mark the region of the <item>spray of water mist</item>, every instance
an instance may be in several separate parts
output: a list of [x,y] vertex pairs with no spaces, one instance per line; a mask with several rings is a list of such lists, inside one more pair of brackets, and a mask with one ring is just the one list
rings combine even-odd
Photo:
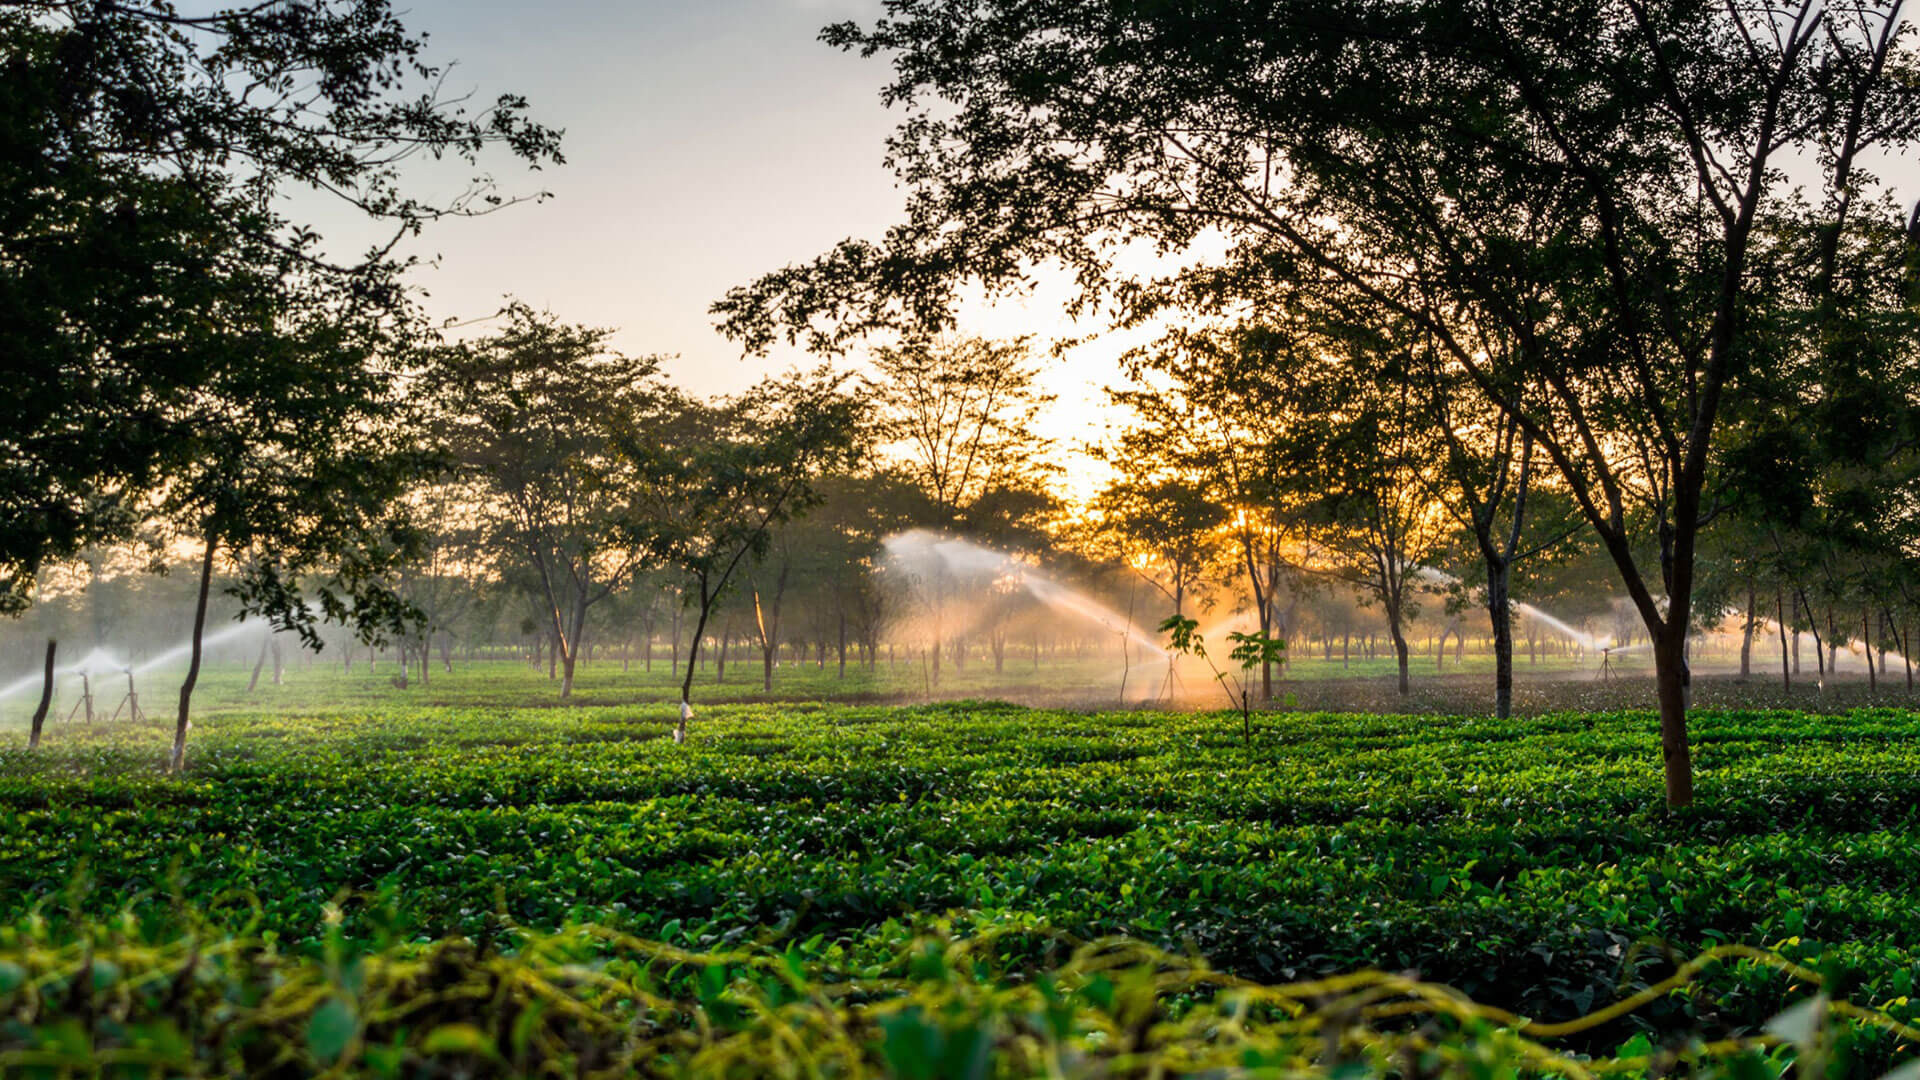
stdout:
[[[1611,645],[1611,638],[1600,638],[1584,632],[1537,606],[1513,600],[1510,605],[1513,612],[1533,620],[1589,650],[1608,650]],[[1444,587],[1452,587],[1462,585],[1461,579],[1443,571],[1428,567],[1418,569],[1418,575],[1430,583]],[[1629,650],[1620,648],[1610,650],[1616,653]]]
[[[136,664],[131,664],[124,658],[101,647],[96,647],[72,664],[56,668],[56,677],[83,673],[91,678],[101,675],[129,673],[137,676],[179,662],[190,655],[193,643],[190,639]],[[210,648],[250,632],[258,632],[259,623],[251,621],[243,621],[202,637],[202,648]],[[0,701],[30,691],[38,691],[43,684],[44,674],[35,673],[0,687]]]
[[1168,656],[1166,650],[1127,618],[1083,592],[1066,585],[1004,553],[976,544],[924,530],[911,530],[888,537],[882,545],[890,564],[924,582],[941,574],[968,589],[989,583],[1006,583],[1023,592],[1051,610],[1103,628],[1160,658]]

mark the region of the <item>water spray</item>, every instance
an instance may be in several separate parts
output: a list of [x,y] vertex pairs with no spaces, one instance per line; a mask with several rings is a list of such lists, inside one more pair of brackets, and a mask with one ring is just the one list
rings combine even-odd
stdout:
[[889,558],[902,566],[922,573],[936,568],[956,576],[988,577],[1007,580],[1036,600],[1054,610],[1103,627],[1128,642],[1142,646],[1158,656],[1169,656],[1167,650],[1151,637],[1138,631],[1127,618],[1082,592],[1059,583],[1036,568],[1022,564],[1011,555],[969,542],[918,529],[892,535],[882,542]]

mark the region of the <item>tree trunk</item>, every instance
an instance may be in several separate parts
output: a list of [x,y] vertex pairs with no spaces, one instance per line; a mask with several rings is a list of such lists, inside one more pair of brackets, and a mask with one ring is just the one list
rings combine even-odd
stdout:
[[1491,563],[1487,566],[1488,574],[1487,596],[1495,657],[1495,717],[1505,719],[1511,715],[1513,674],[1512,614],[1509,596],[1511,566]]
[[1751,652],[1757,618],[1755,586],[1751,578],[1748,583],[1746,613],[1740,656],[1740,676],[1743,682],[1751,676]]
[[49,637],[45,653],[42,694],[31,720],[28,749],[33,751],[40,744],[44,723],[52,702],[55,674],[56,640]]
[[934,613],[934,622],[931,649],[923,653],[923,668],[929,658],[931,662],[930,671],[923,671],[923,678],[926,682],[928,691],[940,685],[941,663],[943,649],[942,645],[940,613],[937,609]]
[[186,739],[190,724],[190,710],[192,695],[196,685],[202,662],[204,630],[216,541],[210,534],[206,541],[191,634],[189,667],[180,690],[176,726],[168,770],[176,774],[184,770]]
[[1904,664],[1907,690],[1911,695],[1914,687],[1912,648],[1912,625],[1908,623],[1902,633],[1898,643]]
[[[1263,701],[1273,701],[1275,696],[1273,685],[1273,670],[1271,662],[1263,656],[1261,666],[1261,692]],[[1264,602],[1259,604],[1259,629],[1263,637],[1271,637],[1274,621],[1270,603]]]
[[1690,675],[1685,655],[1686,637],[1684,623],[1678,630],[1669,625],[1653,641],[1660,715],[1660,726],[1665,782],[1666,801],[1669,807],[1683,807],[1691,804],[1693,797],[1693,780],[1687,730],[1687,718],[1690,694]]
[[846,676],[847,658],[847,621],[844,609],[838,613],[837,627],[838,631],[838,677],[843,680]]
[[251,694],[256,688],[268,657],[270,634],[262,639],[256,661],[252,668],[250,679],[246,691]]
[[568,634],[556,640],[556,646],[562,651],[561,662],[564,669],[560,695],[562,699],[570,698],[574,684],[577,661],[581,658],[585,634],[586,611],[588,604],[586,590],[583,585],[575,595],[574,608]]
[[1389,607],[1388,612],[1388,628],[1397,659],[1398,667],[1398,693],[1403,697],[1410,695],[1409,646],[1401,627],[1397,607]]
[[1789,666],[1788,629],[1785,621],[1784,600],[1784,590],[1777,591],[1776,602],[1777,627],[1780,639],[1783,686],[1784,691],[1791,692],[1791,677]]
[[1801,604],[1809,620],[1809,633],[1813,640],[1819,677],[1824,682],[1827,670],[1825,655],[1822,645],[1822,640],[1817,628],[1818,622],[1803,589],[1800,593]]
[[[690,692],[695,675],[700,641],[710,613],[713,599],[707,595],[706,580],[703,576],[700,580],[700,611],[689,648],[681,687],[682,695],[680,716],[675,729],[675,742],[684,742],[691,717]],[[674,650],[677,658],[678,635],[680,616],[677,608],[673,622]]]
[[282,685],[284,664],[282,649],[276,637],[269,635],[269,640],[270,653],[273,663],[272,684],[276,686]]
[[1871,618],[1870,614],[1863,612],[1862,619],[1862,649],[1869,679],[1869,690],[1870,696],[1877,692],[1877,676],[1875,670],[1870,622]]

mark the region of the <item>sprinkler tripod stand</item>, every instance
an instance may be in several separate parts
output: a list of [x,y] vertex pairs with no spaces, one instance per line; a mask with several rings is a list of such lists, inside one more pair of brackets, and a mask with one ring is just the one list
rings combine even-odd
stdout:
[[129,709],[129,721],[138,722],[144,721],[146,717],[140,707],[135,686],[132,669],[128,667],[125,671],[128,686],[127,695],[115,710],[109,722],[118,718],[122,709]]
[[1610,666],[1610,659],[1611,647],[1602,648],[1602,662],[1597,677],[1598,681],[1610,681],[1612,674]]
[[1175,668],[1175,658],[1170,656],[1167,671],[1162,681],[1160,690],[1156,697],[1161,701],[1171,703],[1174,699],[1176,689],[1184,689],[1184,685]]
[[69,712],[67,720],[70,724],[76,715],[84,706],[86,721],[90,726],[94,720],[93,696],[90,686],[90,681],[85,671],[79,671],[78,674],[82,682],[82,699]]

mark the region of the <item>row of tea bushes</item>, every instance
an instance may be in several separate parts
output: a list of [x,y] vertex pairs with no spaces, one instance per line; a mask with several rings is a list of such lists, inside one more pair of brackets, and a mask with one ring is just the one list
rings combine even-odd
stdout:
[[[426,937],[481,933],[501,920],[542,929],[585,920],[703,950],[767,938],[822,939],[859,952],[886,927],[1035,918],[1085,938],[1120,934],[1203,955],[1234,975],[1275,983],[1368,966],[1411,971],[1528,1015],[1573,1015],[1662,977],[1680,954],[1726,942],[1768,947],[1794,939],[1876,1005],[1907,998],[1920,971],[1920,719],[1890,709],[1823,718],[1790,713],[1704,712],[1696,719],[1701,804],[1681,814],[1660,805],[1654,718],[1642,713],[1565,714],[1522,720],[1303,714],[1263,717],[1251,748],[1223,715],[1033,711],[985,703],[910,709],[817,705],[706,710],[687,748],[668,742],[669,709],[407,710],[312,717],[226,716],[198,731],[192,772],[174,780],[151,769],[165,732],[134,729],[56,743],[50,754],[0,753],[0,917],[38,910],[103,915],[135,903],[157,931],[169,923],[170,901],[293,943],[315,939],[326,904],[342,903],[350,937],[388,926]],[[1784,1003],[1761,992],[1705,1001],[1678,997],[1639,1014],[1653,1029],[1757,1025]]]

